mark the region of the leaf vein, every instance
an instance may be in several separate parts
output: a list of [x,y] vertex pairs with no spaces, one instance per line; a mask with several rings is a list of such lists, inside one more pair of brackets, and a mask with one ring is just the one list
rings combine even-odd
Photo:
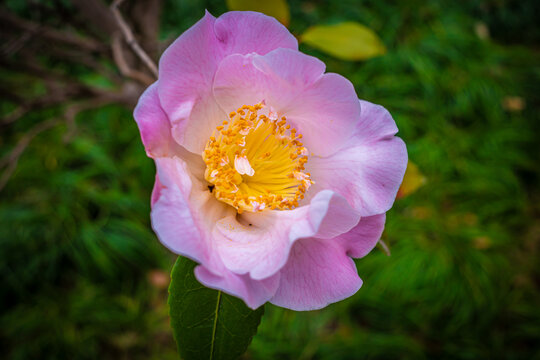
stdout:
[[221,298],[222,292],[218,290],[218,294],[216,304],[215,315],[213,328],[212,333],[212,337],[210,353],[210,360],[214,359],[213,358],[214,352],[214,347],[216,335],[218,318],[220,302],[221,302]]

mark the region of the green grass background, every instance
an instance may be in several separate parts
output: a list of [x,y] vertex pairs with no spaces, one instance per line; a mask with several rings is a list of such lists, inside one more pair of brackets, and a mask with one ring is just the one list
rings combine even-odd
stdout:
[[[363,62],[342,62],[301,44],[301,50],[325,60],[328,71],[340,73],[352,81],[360,98],[384,105],[393,114],[412,159],[428,180],[416,193],[398,201],[389,213],[384,238],[393,253],[389,258],[378,248],[356,264],[365,284],[355,296],[316,312],[294,312],[269,305],[245,359],[540,359],[540,190],[539,106],[540,102],[539,6],[537,1],[484,0],[464,1],[308,1],[291,1],[291,31],[297,36],[310,26],[353,19],[375,30],[389,50],[386,55]],[[177,357],[167,314],[167,290],[151,279],[169,272],[176,258],[162,247],[151,230],[149,219],[149,198],[155,173],[153,162],[146,157],[130,110],[115,105],[81,113],[77,118],[77,136],[69,143],[62,142],[66,127],[57,127],[40,134],[23,154],[15,174],[0,195],[0,347],[6,359],[173,359]],[[166,1],[162,21],[162,40],[177,36],[202,16],[205,7],[216,17],[227,10],[223,1],[171,1]],[[0,135],[0,155],[6,154],[29,126],[62,113],[63,107],[28,114]],[[3,81],[14,86],[27,86],[29,92],[39,93],[43,88],[0,69]],[[509,110],[502,106],[507,96],[519,96],[526,106],[521,110]],[[99,76],[76,68],[80,77],[99,84]],[[482,40],[475,29],[485,23],[491,35]],[[24,2],[10,1],[11,6],[24,13]],[[0,109],[6,114],[13,105],[2,99]]]

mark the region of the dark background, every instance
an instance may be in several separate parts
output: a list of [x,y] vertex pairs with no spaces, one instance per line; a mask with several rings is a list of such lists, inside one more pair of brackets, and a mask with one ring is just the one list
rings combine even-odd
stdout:
[[[298,36],[310,26],[350,20],[359,22],[376,31],[389,51],[385,55],[362,62],[340,61],[301,43],[301,50],[325,60],[328,70],[342,74],[353,82],[359,97],[385,106],[394,116],[411,157],[427,181],[416,192],[397,201],[390,213],[383,238],[392,251],[390,258],[378,248],[356,264],[365,285],[355,296],[319,311],[295,312],[267,305],[266,313],[245,359],[423,359],[540,359],[540,241],[539,134],[540,74],[538,1],[483,0],[466,1],[290,1],[290,31]],[[149,199],[155,172],[153,162],[146,157],[131,112],[140,93],[154,77],[127,46],[106,1],[62,0],[37,1],[5,0],[0,6],[0,291],[0,348],[5,359],[173,359],[177,356],[167,313],[168,275],[175,258],[159,244],[149,225]],[[223,1],[131,1],[119,8],[139,42],[155,61],[170,42],[203,16],[205,8],[217,17],[228,9]]]

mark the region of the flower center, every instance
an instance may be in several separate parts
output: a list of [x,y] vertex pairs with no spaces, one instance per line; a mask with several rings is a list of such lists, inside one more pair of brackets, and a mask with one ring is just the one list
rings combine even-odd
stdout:
[[274,209],[287,210],[296,207],[313,182],[309,173],[304,172],[308,152],[300,141],[302,135],[289,125],[283,116],[280,121],[271,110],[268,115],[258,115],[259,111],[264,108],[264,104],[260,103],[253,106],[245,105],[229,115],[230,120],[225,120],[216,130],[207,143],[202,156],[206,164],[205,179],[212,184],[210,188],[216,198],[236,208],[240,214],[243,210],[254,212],[269,208]]

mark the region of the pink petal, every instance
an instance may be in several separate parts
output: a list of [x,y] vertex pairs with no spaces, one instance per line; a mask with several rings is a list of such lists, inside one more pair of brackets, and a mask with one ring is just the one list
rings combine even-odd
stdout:
[[351,258],[347,256],[344,250],[337,241],[310,238],[297,241],[292,249],[287,263],[280,273],[280,284],[278,290],[270,302],[276,305],[294,310],[313,310],[322,308],[331,303],[342,300],[356,293],[363,283],[357,273],[355,264]]
[[214,234],[214,243],[226,268],[237,274],[249,274],[252,279],[259,280],[267,278],[275,274],[286,264],[292,244],[299,239],[315,236],[322,238],[333,237],[348,231],[358,223],[359,217],[357,213],[349,207],[346,200],[330,191],[322,191],[313,198],[310,204],[290,211],[271,211],[259,213],[244,213],[239,220],[233,215],[218,221]]
[[163,188],[163,186],[159,180],[157,173],[156,173],[154,186],[152,191],[151,198],[151,206],[153,207],[156,202],[158,201],[161,196],[161,191]]
[[257,53],[263,55],[277,48],[286,48],[298,50],[298,43],[295,37],[289,32],[285,26],[280,23],[274,18],[257,12],[247,11],[232,11],[224,14],[216,20],[214,31],[223,48],[226,55],[238,53],[239,54]]
[[324,156],[336,151],[350,135],[360,114],[360,108],[358,104],[358,98],[351,82],[340,75],[332,73],[327,73],[285,108],[283,112],[292,122],[298,124],[299,131],[304,136],[302,140],[312,154]]
[[165,51],[160,60],[159,67],[159,95],[162,105],[170,120],[173,130],[173,136],[179,144],[183,145],[190,151],[200,153],[212,129],[216,126],[217,119],[226,116],[220,112],[212,98],[210,89],[213,76],[218,63],[223,56],[223,52],[215,36],[214,29],[215,18],[207,12],[202,19],[185,32]]
[[177,142],[193,152],[200,153],[212,132],[227,116],[216,104],[212,95],[212,82],[219,63],[226,56],[233,53],[241,53],[258,52],[263,54],[277,47],[287,47],[298,49],[296,40],[277,20],[261,14],[252,12],[230,12],[217,19],[208,13],[198,22],[179,37],[165,52],[160,59],[159,72],[159,95],[161,103],[171,122],[173,136]]
[[349,200],[350,205],[363,216],[367,216],[384,213],[391,208],[400,185],[407,165],[407,152],[405,144],[400,138],[393,136],[397,130],[395,123],[389,113],[382,107],[362,100],[362,114],[352,137],[339,151],[327,157],[311,156],[307,164],[308,171],[311,172],[315,184],[310,191],[322,189],[330,189],[340,194]]
[[[244,55],[238,54],[231,55],[222,61],[217,71],[214,83],[214,95],[220,106],[228,113],[235,110],[244,104],[249,105],[265,100],[266,104],[278,110],[281,104],[287,104],[324,75],[325,65],[320,60],[289,49],[277,49],[264,56],[253,54]],[[287,88],[284,92],[282,88]]]
[[362,280],[358,277],[354,263],[349,256],[356,257],[362,257],[372,250],[380,238],[384,228],[385,214],[362,218],[351,230],[332,239],[323,240],[314,238],[300,240],[295,243],[290,253],[287,264],[280,271],[280,285],[275,295],[271,300],[273,304],[295,310],[310,310],[322,308],[331,303],[339,301],[350,296],[356,292],[362,284]]
[[195,273],[200,282],[210,287],[218,289],[242,298],[251,308],[256,308],[270,299],[275,292],[279,283],[279,274],[262,281],[253,280],[247,275],[234,274],[224,266],[215,248],[212,232],[216,222],[235,213],[233,208],[222,203],[209,193],[208,188],[189,173],[186,163],[178,158],[162,158],[155,160],[158,172],[153,193],[153,205],[151,216],[153,227],[161,242],[173,252],[190,258],[202,264],[196,268]]
[[156,82],[147,88],[140,98],[134,112],[134,117],[139,128],[142,140],[148,156],[154,158],[172,156],[177,152],[179,147],[171,136],[171,127],[166,115],[163,110],[160,104],[158,94],[158,83]]
[[211,247],[211,231],[216,221],[233,213],[233,209],[218,201],[210,194],[206,185],[199,182],[194,176],[190,175],[186,162],[179,158],[158,158],[156,164],[159,180],[156,184],[158,190],[154,190],[153,203],[151,214],[152,225],[160,241],[173,252],[187,257],[210,266],[215,262]]
[[376,245],[381,237],[384,227],[386,215],[381,213],[380,215],[376,215],[362,218],[357,226],[356,226],[348,232],[340,235],[335,240],[339,242],[348,255],[354,258],[361,258],[368,254]]
[[359,141],[366,142],[373,142],[385,138],[389,138],[396,134],[398,131],[396,124],[391,115],[383,106],[371,103],[364,100],[360,100],[361,112],[360,120],[356,126],[355,136]]
[[303,141],[311,152],[321,155],[327,155],[336,151],[351,134],[360,116],[360,106],[353,86],[348,80],[337,74],[324,74],[325,65],[316,58],[288,49],[276,49],[263,56],[255,54],[243,55],[231,55],[222,61],[214,79],[214,97],[225,112],[230,112],[245,104],[252,104],[265,100],[266,104],[275,109],[280,117],[285,116],[303,135]]
[[[158,85],[157,82],[147,88],[140,98],[134,112],[134,116],[140,131],[142,140],[148,156],[152,158],[167,157],[172,157],[176,156],[181,158],[187,162],[191,173],[195,175],[198,179],[204,179],[204,175],[205,165],[200,154],[194,154],[188,151],[177,143],[172,137],[170,124],[160,104],[158,94]],[[158,180],[153,191],[158,192],[160,188],[157,188]],[[153,195],[153,203],[156,196]]]
[[246,219],[248,223],[240,222],[233,216],[223,219],[218,222],[214,236],[216,248],[226,268],[237,274],[245,274],[249,272],[252,279],[260,280],[273,275],[285,264],[292,243],[297,239],[297,235],[309,236],[316,232],[307,217],[308,206],[291,211],[283,212],[275,211]]
[[241,275],[235,274],[229,271],[223,271],[219,276],[209,271],[202,265],[195,267],[195,274],[199,282],[208,287],[223,291],[234,296],[240,297],[250,308],[255,309],[267,302],[275,293],[279,285],[279,273],[269,278],[262,280],[253,280],[247,275]]

